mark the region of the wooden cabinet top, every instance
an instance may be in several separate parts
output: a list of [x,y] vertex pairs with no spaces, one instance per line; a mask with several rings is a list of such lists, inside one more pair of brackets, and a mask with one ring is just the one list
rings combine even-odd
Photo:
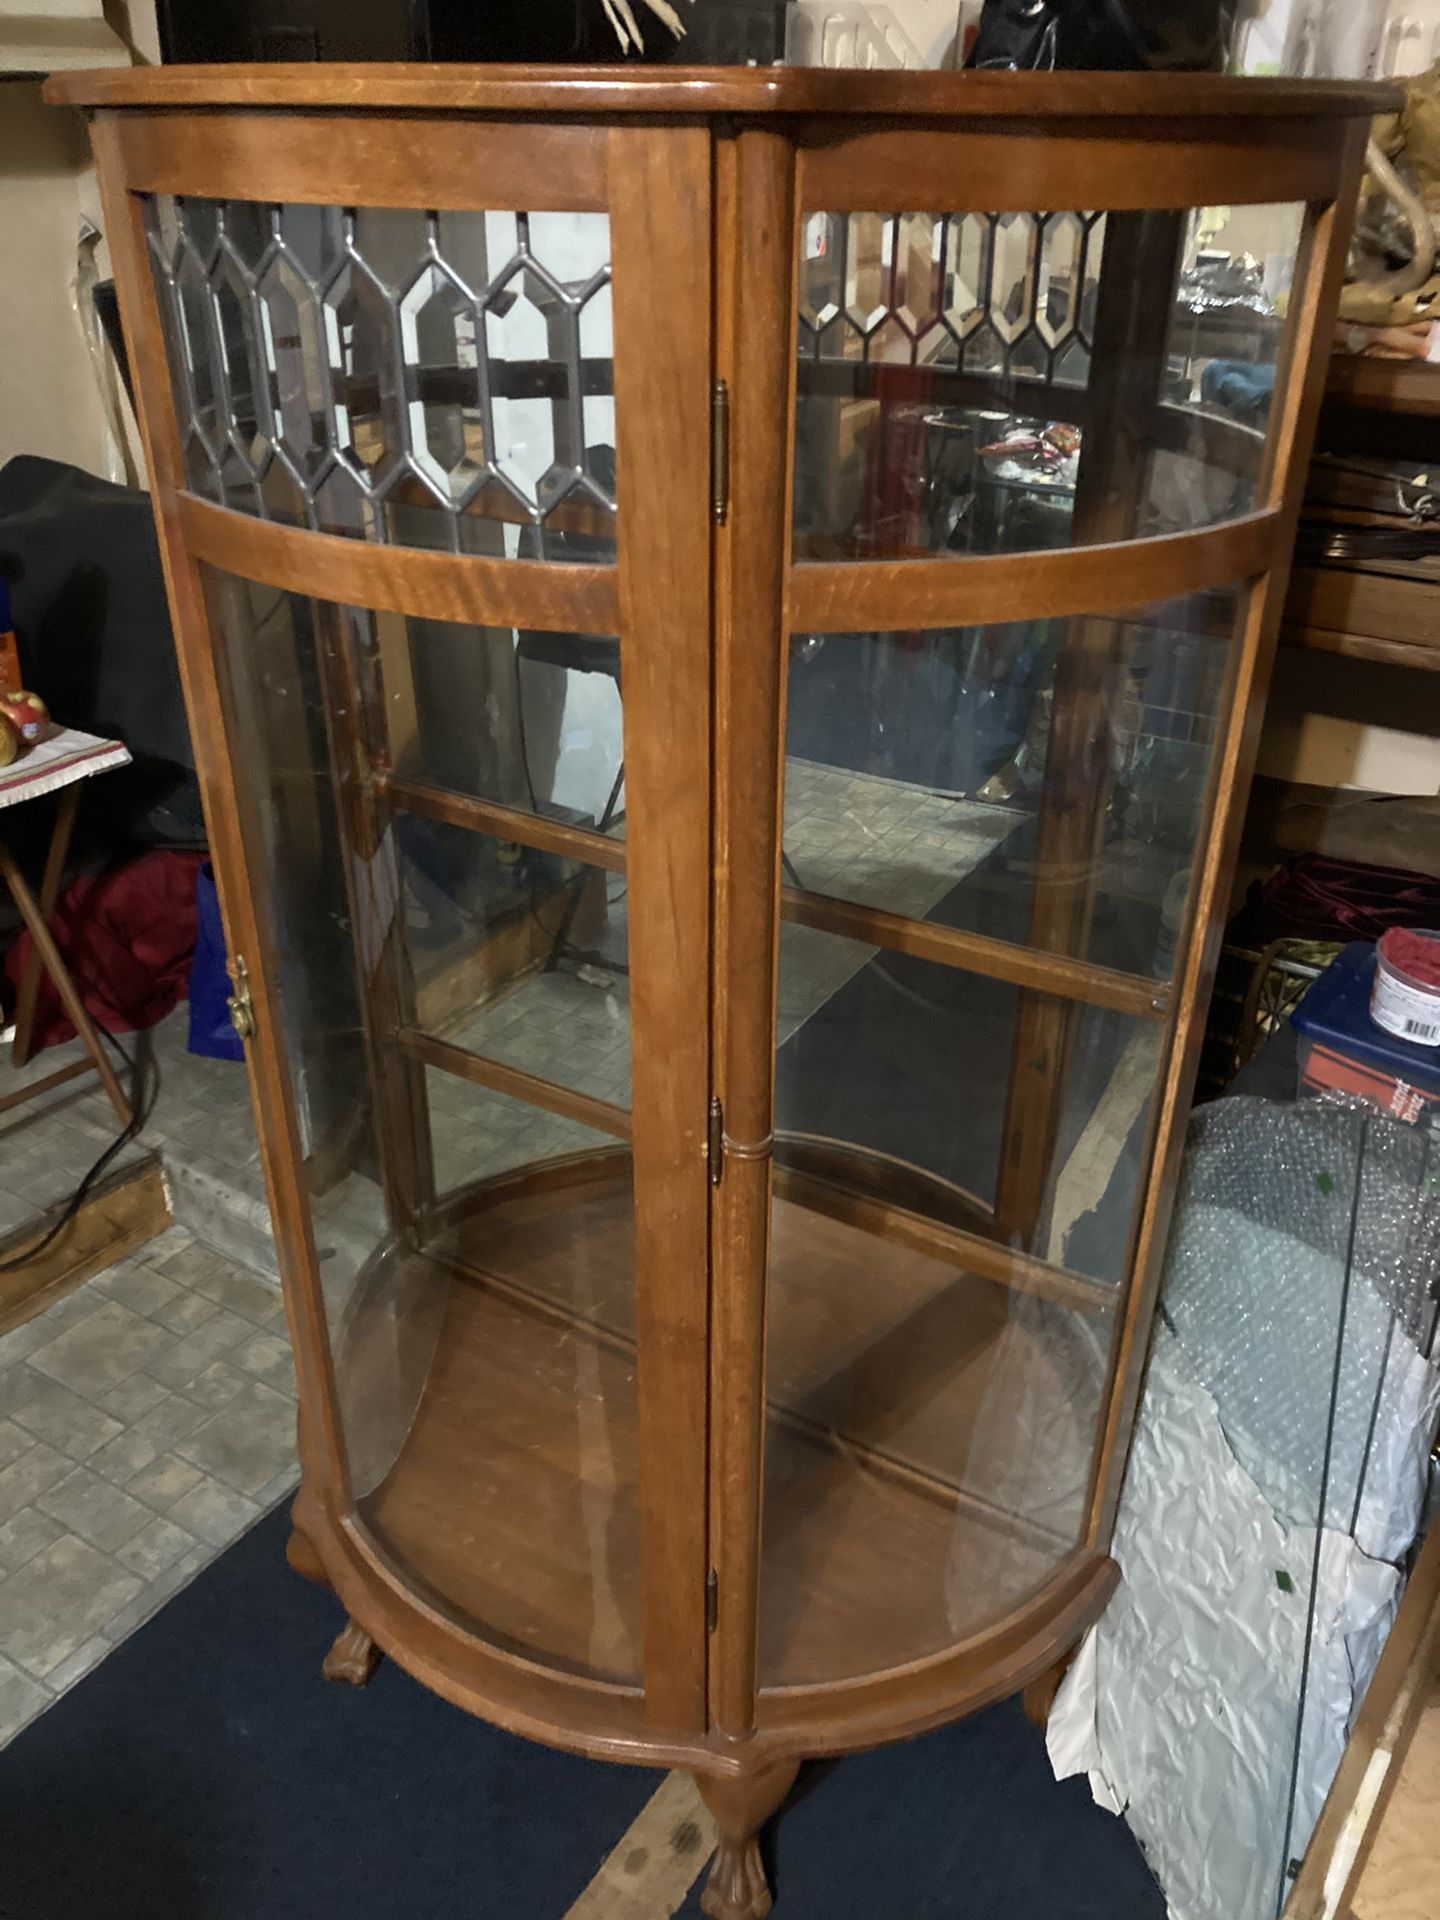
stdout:
[[981,120],[996,118],[1185,120],[1345,118],[1384,112],[1399,104],[1396,89],[1378,84],[1155,73],[869,72],[811,68],[333,64],[306,63],[95,70],[52,76],[44,95],[50,102],[92,108],[297,107],[327,109],[516,112],[850,115]]

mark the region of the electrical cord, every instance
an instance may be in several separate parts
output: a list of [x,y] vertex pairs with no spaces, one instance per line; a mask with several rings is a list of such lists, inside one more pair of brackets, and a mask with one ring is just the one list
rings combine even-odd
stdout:
[[140,1061],[131,1058],[112,1035],[97,1023],[96,1030],[118,1055],[130,1078],[131,1120],[104,1149],[84,1175],[60,1213],[40,1239],[15,1256],[0,1262],[0,1273],[15,1271],[27,1265],[51,1246],[75,1217],[105,1170],[124,1147],[140,1133],[152,1113],[159,1088],[159,1073],[152,1054],[150,1060],[152,1071],[147,1083]]

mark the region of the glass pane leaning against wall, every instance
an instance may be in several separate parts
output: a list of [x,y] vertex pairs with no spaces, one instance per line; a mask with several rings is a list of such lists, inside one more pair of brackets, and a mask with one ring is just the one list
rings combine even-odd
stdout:
[[[567,636],[487,632],[338,607],[214,574],[208,587],[234,746],[248,773],[240,804],[273,963],[343,1440],[358,1517],[378,1547],[430,1601],[494,1644],[564,1670],[632,1684],[641,1675],[641,1583],[635,1476],[635,1381],[627,1006],[618,703],[587,704],[590,675],[563,669]],[[460,739],[424,688],[443,670],[433,651],[470,659],[469,736]],[[586,727],[605,736],[609,752],[567,753],[565,713],[576,698]],[[529,785],[519,768],[528,720],[536,758]],[[505,830],[491,831],[487,794],[504,807]],[[553,1041],[557,1024],[576,1042],[560,1063]],[[547,827],[569,836],[570,855],[547,844]],[[526,665],[527,641],[550,657]]]
[[1044,549],[1186,530],[1241,515],[1254,505],[1304,208],[1284,204],[1157,213],[811,213],[801,224],[794,544],[796,559],[922,557]]

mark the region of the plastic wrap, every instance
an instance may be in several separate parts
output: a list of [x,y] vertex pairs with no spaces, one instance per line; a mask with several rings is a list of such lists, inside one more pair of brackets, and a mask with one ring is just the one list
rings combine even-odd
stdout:
[[1302,1854],[1400,1596],[1399,1560],[1422,1519],[1428,1451],[1440,1416],[1440,1372],[1422,1355],[1433,1313],[1436,1142],[1413,1128],[1342,1108],[1233,1099],[1202,1110],[1193,1121],[1161,1294],[1161,1315],[1113,1544],[1123,1584],[1071,1670],[1050,1719],[1050,1752],[1058,1775],[1087,1771],[1098,1802],[1125,1813],[1164,1891],[1174,1920],[1271,1920],[1283,1902],[1288,1861]]
[[[1436,1196],[1426,1191],[1434,1150],[1428,1135],[1337,1106],[1232,1099],[1201,1110],[1194,1119],[1167,1259],[1161,1309],[1217,1403],[1225,1436],[1276,1512],[1292,1524],[1315,1524],[1329,1435],[1323,1523],[1353,1533],[1375,1446],[1386,1444],[1382,1389],[1396,1335],[1428,1348],[1435,1303],[1428,1297],[1437,1271]],[[1413,1535],[1414,1519],[1400,1511],[1361,1543],[1369,1551],[1393,1558]],[[1371,1490],[1371,1513],[1385,1498],[1378,1482]]]

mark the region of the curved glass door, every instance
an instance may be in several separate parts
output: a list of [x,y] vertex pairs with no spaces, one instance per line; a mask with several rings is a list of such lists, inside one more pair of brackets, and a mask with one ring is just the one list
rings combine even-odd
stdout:
[[[1030,705],[1034,782],[1002,799],[939,789],[924,774],[954,744],[955,701],[914,699],[901,741],[913,764],[876,773],[857,763],[838,721],[821,737],[794,689],[809,667],[802,648],[791,653],[775,1078],[775,1162],[767,1320],[767,1414],[759,1662],[761,1685],[823,1684],[935,1654],[1010,1611],[1054,1575],[1083,1537],[1112,1333],[1129,1270],[1167,1024],[1153,975],[1173,969],[1208,790],[1219,709],[1242,596],[1234,589],[1116,615],[1037,623],[1009,654],[1018,685],[1007,686],[968,635],[835,635],[842,665],[871,687],[902,673],[932,687],[946,648],[959,700]],[[1104,627],[1106,671],[1090,686],[1082,731],[1073,665]],[[1049,702],[1035,663],[1049,653],[1056,694]],[[1078,843],[1073,812],[1079,783],[1086,802]],[[1077,885],[1075,845],[1089,847]],[[833,707],[863,717],[860,698]],[[1196,653],[1197,631],[1219,660]]]
[[[784,767],[757,1669],[760,1688],[821,1687],[933,1658],[1008,1616],[1070,1565],[1087,1538],[1115,1332],[1127,1297],[1198,872],[1249,594],[1239,569],[1202,530],[1264,506],[1268,419],[1304,209],[1261,206],[1188,212],[890,214],[802,212],[800,223],[792,601],[842,609],[851,572],[868,607],[893,606],[889,630],[792,632],[782,660]],[[1176,598],[1125,607],[1120,554],[1093,605],[1074,586],[1091,557],[1057,553],[999,587],[993,557],[975,575],[1000,622],[964,625],[966,566],[987,556],[1132,541],[1138,554],[1173,536],[1156,584],[1176,580]]]
[[[414,1589],[493,1644],[577,1673],[633,1684],[642,1676],[642,1568],[638,1512],[636,1359],[622,727],[616,675],[590,691],[585,638],[547,633],[543,666],[525,654],[538,638],[341,608],[217,575],[212,592],[236,745],[248,769],[247,840],[263,861],[284,1031],[352,1496],[365,1528]],[[567,748],[587,717],[598,724],[609,758]]]
[[[699,1727],[704,1697],[704,1441],[708,1035],[692,1014],[707,992],[709,489],[692,453],[709,428],[709,143],[703,128],[468,128],[460,177],[444,127],[417,121],[404,160],[416,207],[326,206],[315,191],[333,176],[324,120],[302,121],[287,151],[295,192],[280,204],[145,194],[140,210],[184,476],[172,512],[199,567],[247,868],[267,1149],[301,1325],[323,1324],[326,1351],[308,1356],[328,1403],[306,1412],[327,1435],[326,1481],[310,1490],[330,1523],[349,1522],[384,1579],[442,1617],[466,1686],[534,1686],[512,1663],[601,1684],[617,1726]],[[571,212],[487,207],[494,167],[511,183],[532,171]],[[608,199],[592,165],[604,152],[646,191]],[[652,217],[670,195],[701,225]]]

